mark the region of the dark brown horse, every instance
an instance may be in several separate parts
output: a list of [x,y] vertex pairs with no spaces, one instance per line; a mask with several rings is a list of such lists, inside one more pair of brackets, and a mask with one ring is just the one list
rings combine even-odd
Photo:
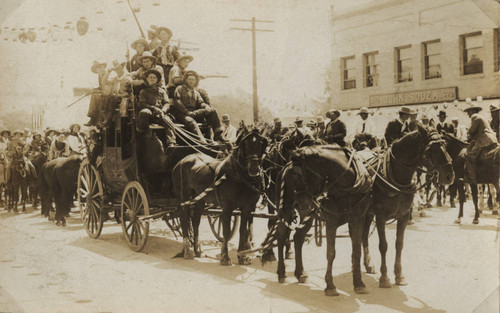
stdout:
[[[445,149],[445,142],[435,130],[430,130],[417,122],[417,129],[394,142],[390,148],[382,155],[382,165],[376,177],[372,191],[372,213],[368,214],[370,221],[374,214],[376,218],[376,224],[379,237],[379,247],[382,262],[380,267],[381,275],[379,282],[379,287],[386,288],[392,287],[387,275],[386,254],[388,248],[385,232],[386,221],[393,219],[397,220],[396,247],[396,257],[394,269],[397,285],[407,285],[402,272],[401,257],[404,240],[404,232],[409,220],[410,210],[416,189],[413,179],[418,166],[423,164],[424,158],[428,158],[432,163],[434,170],[438,172],[438,182],[443,185],[452,183],[454,179],[454,174],[450,156]],[[366,223],[363,235],[363,241],[365,256],[365,265],[369,262],[368,237],[370,223]]]
[[335,242],[337,228],[348,222],[352,245],[353,284],[356,293],[368,293],[361,278],[360,266],[362,235],[366,219],[366,215],[371,203],[370,197],[371,179],[365,167],[355,156],[353,152],[348,152],[336,145],[328,146],[314,146],[301,148],[292,154],[291,161],[277,179],[279,197],[277,234],[279,259],[277,272],[279,281],[284,282],[286,276],[283,249],[289,237],[294,217],[294,208],[298,211],[301,223],[295,229],[294,239],[295,257],[296,262],[295,275],[300,283],[306,282],[307,277],[302,262],[302,248],[306,234],[310,228],[315,213],[319,208],[326,221],[327,241],[327,268],[325,279],[327,286],[325,290],[326,295],[332,296],[339,295],[333,282],[332,267],[335,256]]
[[[458,191],[459,207],[459,213],[455,223],[460,224],[463,216],[463,210],[466,199],[465,192],[465,182],[467,179],[465,173],[465,161],[468,143],[462,141],[450,134],[446,134],[445,137],[447,143],[446,147],[453,161],[453,166],[455,173],[455,181],[450,187],[450,198],[453,199]],[[496,207],[500,204],[500,149],[498,146],[489,153],[483,158],[490,159],[478,164],[477,183],[482,184],[493,184],[497,191]],[[478,186],[474,183],[470,185],[475,212],[473,223],[475,224],[479,223],[479,219],[480,213],[478,205]]]
[[27,161],[22,152],[18,151],[13,154],[10,169],[10,181],[8,182],[10,191],[11,201],[12,207],[15,212],[19,212],[17,208],[19,200],[19,192],[21,192],[21,196],[22,212],[26,213],[26,201],[28,197],[27,189],[30,181],[36,180],[36,172],[32,164]]
[[[181,225],[183,230],[184,244],[182,255],[186,258],[193,258],[189,236],[190,228],[192,224],[194,239],[194,252],[196,256],[201,256],[201,248],[199,243],[198,232],[200,218],[206,203],[217,205],[222,208],[223,234],[224,238],[221,253],[220,265],[232,265],[228,253],[228,242],[230,238],[230,228],[231,216],[236,209],[241,210],[240,237],[238,251],[251,249],[250,231],[253,220],[252,213],[260,196],[262,188],[262,173],[261,164],[267,145],[267,140],[255,130],[239,137],[236,143],[237,147],[233,150],[229,156],[222,160],[213,158],[207,155],[199,153],[190,155],[182,159],[173,169],[172,178],[176,195],[183,203],[181,207]],[[244,257],[238,257],[239,264],[248,264],[249,259]],[[206,197],[197,197],[206,192]]]

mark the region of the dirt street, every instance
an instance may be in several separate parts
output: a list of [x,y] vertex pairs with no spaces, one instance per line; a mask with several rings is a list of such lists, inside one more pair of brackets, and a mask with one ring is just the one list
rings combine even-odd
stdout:
[[[323,292],[326,264],[325,243],[319,248],[312,242],[304,247],[304,264],[310,278],[306,284],[298,284],[293,276],[294,260],[287,260],[288,279],[285,284],[278,284],[275,263],[262,266],[257,258],[251,266],[221,267],[218,262],[220,246],[211,232],[206,219],[202,219],[201,236],[205,257],[193,260],[175,259],[171,258],[181,250],[181,240],[174,237],[163,221],[152,222],[149,241],[143,253],[130,251],[122,237],[120,225],[107,221],[100,239],[90,239],[82,227],[79,215],[74,209],[66,227],[59,227],[40,216],[40,211],[28,210],[28,214],[0,213],[0,312],[253,312],[476,312],[499,312],[499,220],[488,212],[484,213],[478,225],[472,225],[472,210],[469,202],[462,225],[453,224],[458,209],[448,207],[427,209],[427,217],[415,218],[415,224],[408,227],[403,254],[403,271],[410,285],[388,289],[378,289],[378,274],[362,274],[370,293],[366,295],[356,295],[353,290],[350,260],[351,248],[349,238],[337,238],[337,257],[334,263],[334,281],[341,295],[337,297],[326,297]],[[388,226],[389,251],[388,258],[390,277],[393,283],[395,223]],[[379,272],[380,260],[376,231],[370,240],[373,263]],[[261,243],[266,231],[265,220],[257,220],[255,227],[255,243]],[[235,264],[237,237],[232,240],[230,256]],[[347,226],[338,230],[341,235],[347,233]]]

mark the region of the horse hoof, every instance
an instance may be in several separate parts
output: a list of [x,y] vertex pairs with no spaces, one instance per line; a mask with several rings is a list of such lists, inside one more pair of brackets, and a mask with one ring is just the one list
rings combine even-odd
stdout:
[[66,226],[66,221],[63,221],[62,224],[62,226]]
[[396,277],[396,285],[401,286],[405,286],[409,284],[406,282],[405,277]]
[[456,224],[461,224],[461,218],[457,218],[454,222]]
[[221,258],[220,264],[223,266],[231,266],[232,264],[230,259],[228,258],[223,258],[222,260]]
[[238,257],[238,264],[241,265],[251,265],[251,261],[249,257]]
[[374,266],[370,266],[366,267],[366,269],[367,273],[372,274],[376,274],[376,270]]
[[388,278],[380,278],[379,283],[379,288],[391,288],[392,286],[392,285],[389,280]]
[[184,259],[194,259],[194,252],[190,249],[186,249],[184,253]]
[[61,226],[61,222],[59,221],[57,221],[56,224],[56,226]]
[[478,219],[474,219],[472,223],[475,224],[479,224],[479,220]]
[[286,277],[279,277],[278,282],[281,284],[285,283]]
[[336,288],[332,288],[334,289],[325,289],[324,291],[326,296],[339,296],[340,294],[338,293]]
[[456,206],[454,202],[451,202],[450,205],[451,208],[455,208]]
[[299,276],[297,277],[298,283],[303,284],[307,282],[308,276],[306,275],[301,275],[303,276]]
[[356,294],[369,294],[369,291],[365,288],[367,287],[355,287],[354,290]]

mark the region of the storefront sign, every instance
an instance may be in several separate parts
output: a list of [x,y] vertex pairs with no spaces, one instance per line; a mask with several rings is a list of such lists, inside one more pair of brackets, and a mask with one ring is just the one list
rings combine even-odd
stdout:
[[402,105],[413,104],[430,103],[437,102],[452,101],[457,98],[457,87],[447,87],[449,88],[444,88],[424,90],[404,92],[392,94],[376,95],[372,95],[369,99],[370,107],[378,107]]

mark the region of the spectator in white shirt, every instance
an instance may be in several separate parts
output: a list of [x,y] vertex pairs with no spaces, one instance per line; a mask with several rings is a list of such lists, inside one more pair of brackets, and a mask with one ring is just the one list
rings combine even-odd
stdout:
[[454,134],[457,138],[465,142],[467,141],[467,128],[463,125],[459,125],[459,120],[457,117],[453,117],[451,120],[452,123],[455,129],[455,133]]
[[230,124],[230,118],[228,114],[224,114],[223,116],[222,114],[222,122],[224,126],[224,129],[222,134],[222,138],[226,141],[232,144],[236,142],[237,136],[237,130],[234,126]]
[[360,123],[356,123],[355,135],[358,135],[364,133],[372,135],[375,135],[375,127],[373,123],[368,118],[369,114],[370,114],[369,110],[365,107],[362,107],[358,113],[360,116],[362,120]]
[[70,127],[70,133],[68,137],[67,138],[67,142],[69,147],[70,153],[70,155],[84,155],[85,153],[85,144],[84,140],[80,134],[79,135],[80,129],[80,125],[76,124],[72,124]]

